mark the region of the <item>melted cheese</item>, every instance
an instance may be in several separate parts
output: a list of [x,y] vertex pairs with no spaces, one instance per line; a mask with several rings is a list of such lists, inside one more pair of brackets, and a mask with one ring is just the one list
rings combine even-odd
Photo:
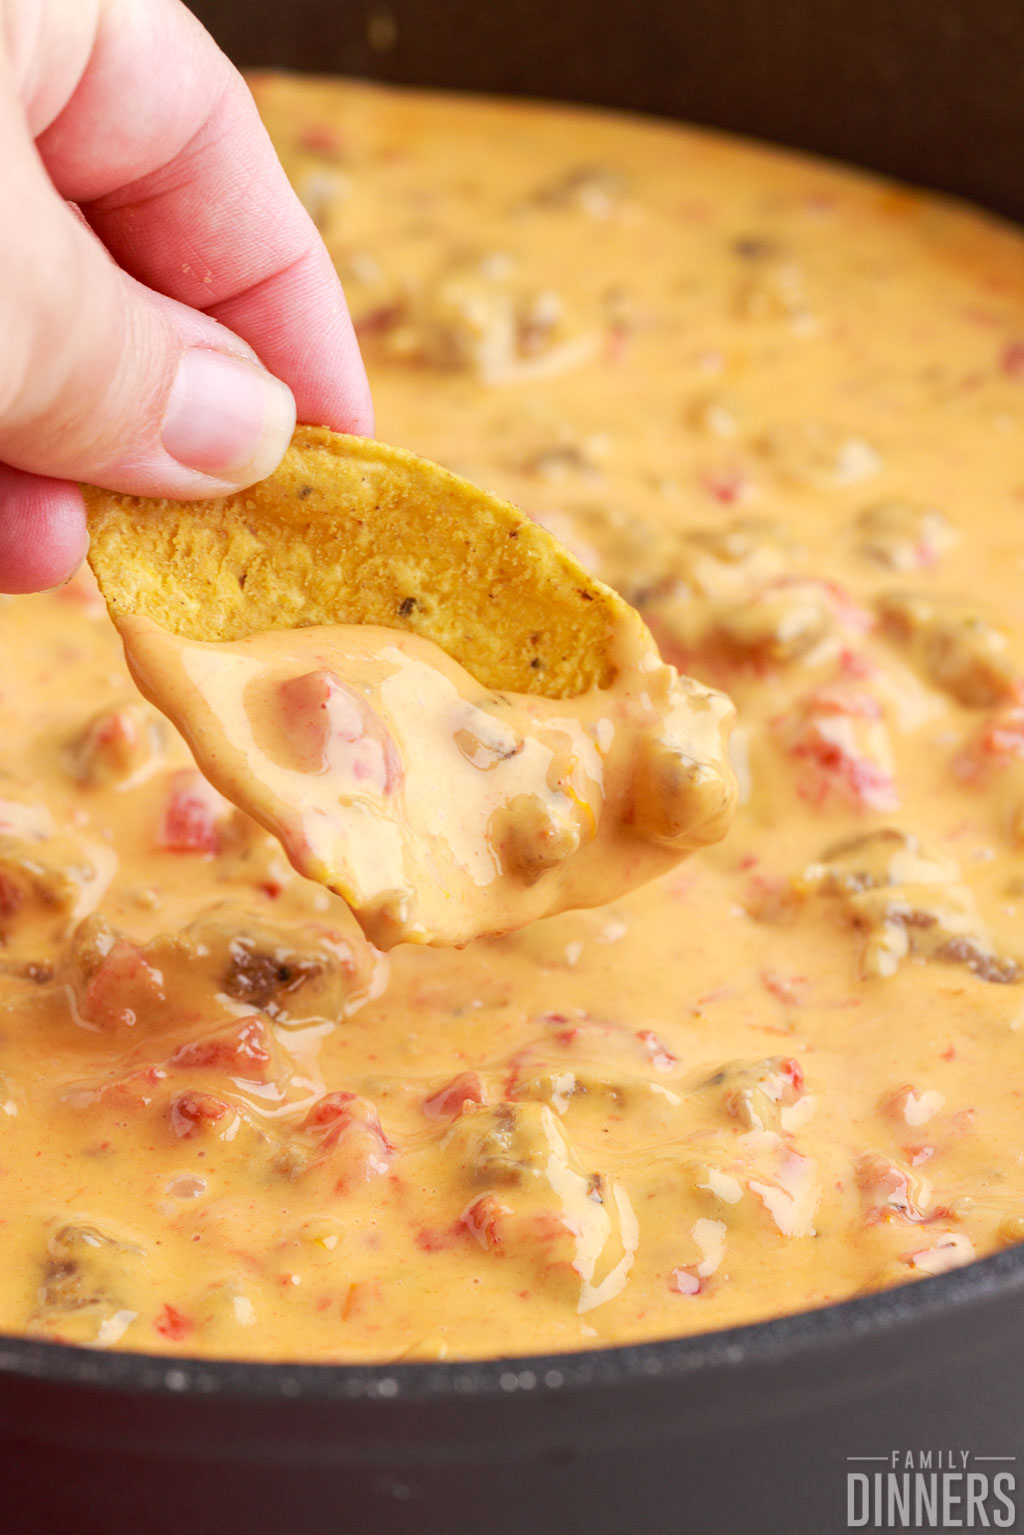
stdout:
[[102,1347],[318,1360],[461,1357],[634,1341],[750,1321],[942,1271],[1024,1236],[1021,1088],[1024,861],[1024,241],[984,216],[821,164],[677,128],[582,112],[269,78],[256,83],[268,124],[347,281],[375,386],[381,432],[489,485],[543,519],[640,606],[673,663],[734,696],[743,805],[728,839],[613,904],[551,917],[455,952],[401,944],[386,956],[371,948],[338,899],[290,869],[274,839],[223,800],[126,675],[115,634],[84,579],[58,594],[0,604],[0,1182],[4,1242],[0,1326]]
[[367,936],[383,950],[403,941],[461,944],[487,933],[503,934],[562,909],[603,904],[664,871],[697,846],[721,839],[734,809],[735,788],[725,749],[733,712],[727,699],[664,665],[634,612],[625,610],[612,643],[614,681],[569,701],[488,691],[431,642],[409,633],[363,626],[274,631],[229,644],[186,641],[135,615],[119,622],[132,675],[145,694],[179,726],[209,781],[279,838],[294,868],[344,896]]

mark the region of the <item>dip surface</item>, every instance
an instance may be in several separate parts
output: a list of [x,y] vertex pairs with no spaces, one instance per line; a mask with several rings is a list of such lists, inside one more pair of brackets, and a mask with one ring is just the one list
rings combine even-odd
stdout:
[[369,625],[312,626],[212,644],[182,638],[137,615],[118,621],[132,675],[142,690],[181,730],[205,776],[236,805],[277,836],[294,868],[344,897],[370,941],[384,951],[403,941],[461,945],[480,936],[503,935],[560,910],[601,905],[666,871],[688,852],[723,837],[735,806],[735,785],[727,755],[730,701],[664,664],[634,611],[623,608],[611,641],[612,681],[571,699],[552,699],[485,688],[437,646],[419,636]]
[[683,129],[558,108],[456,100],[267,76],[255,87],[271,131],[344,276],[375,386],[380,434],[447,464],[530,510],[639,607],[672,663],[733,695],[743,807],[728,840],[612,905],[555,916],[461,950],[371,948],[340,900],[292,871],[274,839],[219,797],[126,674],[116,634],[84,576],[57,595],[0,600],[0,1036],[0,1328],[97,1346],[270,1359],[389,1360],[512,1354],[663,1337],[767,1317],[935,1273],[1024,1238],[1024,971],[1024,239],[992,220],[876,180]]

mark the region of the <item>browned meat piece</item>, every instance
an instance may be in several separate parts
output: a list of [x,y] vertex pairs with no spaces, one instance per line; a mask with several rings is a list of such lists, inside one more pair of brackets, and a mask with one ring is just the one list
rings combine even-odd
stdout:
[[996,941],[979,913],[973,891],[961,881],[959,868],[953,859],[926,851],[916,837],[894,828],[886,828],[839,844],[828,850],[821,861],[804,872],[804,885],[839,899],[851,923],[865,934],[864,972],[884,977],[893,974],[902,962],[913,958],[963,965],[985,982],[1008,983],[1022,979],[1019,960],[999,953]]
[[888,499],[868,505],[857,516],[854,523],[856,547],[861,555],[875,564],[894,571],[912,571],[934,566],[943,554],[957,543],[958,535],[943,512],[935,507],[897,499]]
[[988,708],[1014,695],[1021,679],[1021,670],[1010,653],[1008,635],[1004,628],[973,601],[929,594],[893,593],[880,598],[879,609],[886,634],[907,649],[911,659],[927,681],[968,708]]

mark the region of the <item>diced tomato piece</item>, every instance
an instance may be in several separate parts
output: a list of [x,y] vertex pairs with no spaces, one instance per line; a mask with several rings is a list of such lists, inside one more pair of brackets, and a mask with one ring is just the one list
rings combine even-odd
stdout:
[[990,769],[1000,769],[1024,756],[1024,705],[1012,704],[997,711],[989,718],[955,760],[954,767],[960,777],[969,781],[982,779]]
[[751,493],[752,485],[749,475],[739,468],[717,468],[705,472],[702,476],[703,486],[714,499],[724,505],[732,505],[742,501]]
[[181,1341],[187,1337],[194,1331],[195,1323],[170,1304],[166,1304],[154,1324],[155,1330],[162,1336],[172,1341]]
[[[825,596],[843,625],[853,631],[866,634],[874,627],[875,620],[871,611],[856,600],[844,586],[833,580],[818,578],[812,582]],[[870,675],[874,668],[866,658],[860,658],[860,666],[854,668],[858,675]],[[800,581],[799,576],[794,578],[786,578]],[[843,652],[847,657],[850,652]]]
[[500,1247],[503,1239],[501,1228],[502,1222],[512,1212],[493,1195],[485,1193],[470,1203],[459,1218],[459,1224],[464,1227],[485,1250]]
[[668,1048],[655,1031],[649,1029],[637,1031],[636,1036],[641,1042],[651,1063],[660,1070],[670,1070],[677,1062],[677,1058]]
[[352,1117],[350,1105],[356,1100],[356,1093],[343,1090],[336,1090],[321,1097],[308,1112],[302,1124],[302,1129],[313,1130],[331,1128],[349,1123]]
[[524,1048],[511,1056],[508,1062],[502,1085],[502,1092],[504,1097],[510,1099],[516,1097],[521,1076],[533,1061],[533,1054],[529,1048]]
[[469,1071],[460,1074],[423,1101],[422,1109],[427,1118],[451,1120],[457,1117],[462,1111],[465,1104],[484,1104],[488,1101],[485,1084],[477,1072]]
[[221,845],[218,823],[224,812],[226,801],[196,770],[184,769],[173,775],[169,797],[159,832],[159,846],[172,852],[191,852],[218,853]]
[[300,769],[311,773],[329,770],[346,774],[356,782],[380,794],[392,793],[402,780],[402,765],[390,733],[362,694],[342,682],[335,674],[323,668],[286,680],[278,690],[280,724],[287,740],[289,752]]
[[132,1027],[166,1000],[162,973],[148,961],[139,947],[125,939],[118,939],[86,982],[78,1004],[82,1020],[104,1030]]
[[134,745],[138,738],[138,729],[135,720],[124,710],[114,710],[105,714],[95,724],[91,735],[96,744],[101,746],[126,744]]
[[805,706],[807,713],[828,716],[843,716],[875,720],[881,718],[882,711],[879,701],[869,692],[840,684],[824,685],[808,696]]
[[796,1096],[801,1095],[804,1089],[804,1074],[800,1063],[794,1058],[785,1058],[779,1064],[779,1072],[789,1081]]
[[875,1222],[916,1222],[924,1218],[924,1212],[917,1208],[909,1175],[883,1155],[876,1153],[866,1153],[857,1160],[856,1173],[858,1187],[873,1202],[868,1218]]
[[1004,345],[1000,355],[999,363],[1000,369],[1005,376],[1015,379],[1024,378],[1024,339],[1013,339]]
[[170,1059],[173,1066],[192,1068],[210,1067],[240,1074],[252,1081],[266,1081],[266,1068],[272,1059],[266,1027],[259,1016],[253,1016],[216,1033],[182,1045]]
[[871,731],[881,729],[882,709],[877,699],[868,692],[841,683],[822,687],[802,700],[790,715],[776,722],[790,755],[806,768],[796,790],[801,797],[819,805],[836,792],[862,806],[880,810],[893,810],[898,803],[894,781],[888,769],[870,753]]
[[376,1108],[367,1100],[345,1090],[339,1090],[325,1095],[307,1113],[301,1128],[316,1135],[318,1146],[310,1165],[321,1165],[339,1148],[344,1148],[336,1191],[344,1192],[353,1179],[369,1179],[386,1173],[395,1149],[385,1135]]
[[173,1098],[171,1105],[171,1124],[176,1134],[184,1138],[221,1123],[236,1112],[229,1103],[212,1095],[198,1092],[187,1091]]
[[876,765],[864,759],[843,759],[841,766],[841,778],[853,799],[867,806],[878,809],[893,809],[897,802],[892,776]]
[[885,1093],[879,1103],[879,1110],[885,1117],[893,1120],[900,1125],[904,1125],[908,1122],[906,1116],[908,1104],[912,1103],[917,1096],[915,1088],[910,1084],[904,1084]]
[[879,1111],[900,1127],[910,1126],[919,1127],[932,1121],[944,1106],[945,1100],[944,1095],[934,1089],[921,1090],[910,1084],[902,1084],[884,1095],[879,1105]]
[[866,1192],[883,1194],[887,1196],[896,1195],[902,1197],[906,1195],[907,1187],[907,1177],[886,1158],[878,1154],[868,1153],[858,1159],[856,1171],[858,1187]]
[[874,662],[868,657],[859,652],[847,648],[842,650],[838,659],[840,672],[843,677],[859,680],[864,680],[872,676],[877,669]]

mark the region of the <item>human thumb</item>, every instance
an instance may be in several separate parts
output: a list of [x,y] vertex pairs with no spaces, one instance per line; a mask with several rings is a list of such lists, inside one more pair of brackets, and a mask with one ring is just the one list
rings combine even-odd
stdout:
[[256,481],[273,471],[286,449],[295,421],[295,404],[289,388],[262,368],[252,349],[211,317],[147,288],[117,266],[81,218],[56,194],[30,144],[10,168],[4,195],[8,214],[0,223],[0,463],[64,480],[86,480],[126,493],[183,498],[215,497]]

